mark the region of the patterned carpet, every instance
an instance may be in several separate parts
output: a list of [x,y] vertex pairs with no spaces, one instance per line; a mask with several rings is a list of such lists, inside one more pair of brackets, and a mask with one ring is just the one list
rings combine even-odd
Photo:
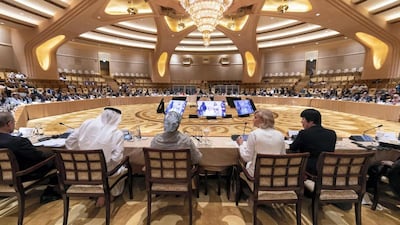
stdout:
[[[246,133],[250,132],[252,128],[252,122],[253,116],[247,117],[238,117],[236,111],[231,108],[227,108],[227,114],[231,114],[234,118],[218,118],[215,120],[208,120],[204,118],[189,118],[189,114],[196,114],[196,107],[191,107],[188,105],[183,115],[183,119],[181,123],[180,130],[189,134],[193,135],[207,127],[210,129],[210,136],[229,136],[233,134],[242,134],[245,127],[243,123],[248,122],[246,129]],[[400,123],[375,119],[367,117],[326,110],[321,110],[323,125],[328,128],[333,129],[337,132],[338,137],[348,137],[353,134],[361,134],[366,130],[381,124],[383,125],[382,130],[388,132],[394,132],[398,133],[400,130]],[[142,136],[152,136],[163,131],[163,114],[156,114],[157,104],[138,104],[134,105],[130,105],[116,106],[123,111],[122,121],[119,128],[134,131],[140,126]],[[98,116],[103,109],[97,108],[83,111],[32,120],[28,121],[28,127],[42,126],[45,134],[49,135],[62,133],[67,130],[67,127],[58,124],[61,122],[70,127],[78,128],[84,120]],[[276,117],[275,128],[286,134],[288,130],[297,130],[302,129],[300,114],[306,107],[296,106],[287,106],[263,104],[256,104],[257,109],[267,108],[273,111]],[[373,129],[366,133],[375,136],[376,130]]]

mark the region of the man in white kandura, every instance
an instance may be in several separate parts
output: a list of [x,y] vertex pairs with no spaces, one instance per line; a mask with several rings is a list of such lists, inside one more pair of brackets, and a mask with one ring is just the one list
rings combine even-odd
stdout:
[[[102,113],[96,118],[87,120],[69,136],[66,141],[66,145],[67,149],[80,150],[102,149],[104,153],[108,171],[110,171],[122,161],[124,148],[124,136],[122,131],[117,128],[121,121],[121,111],[118,109],[110,107],[106,107]],[[121,195],[124,189],[124,183],[125,179],[122,179],[111,191],[112,198]],[[126,168],[121,167],[119,171],[114,174],[110,179],[116,179],[125,172]],[[106,201],[103,197],[97,198],[96,207],[102,207]]]

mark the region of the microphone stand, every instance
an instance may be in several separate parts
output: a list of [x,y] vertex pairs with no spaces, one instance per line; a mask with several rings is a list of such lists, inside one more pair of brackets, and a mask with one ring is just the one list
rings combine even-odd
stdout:
[[379,125],[375,127],[368,129],[363,132],[363,135],[367,134],[365,133],[367,132],[377,128],[379,128],[383,126],[382,124],[380,125]]

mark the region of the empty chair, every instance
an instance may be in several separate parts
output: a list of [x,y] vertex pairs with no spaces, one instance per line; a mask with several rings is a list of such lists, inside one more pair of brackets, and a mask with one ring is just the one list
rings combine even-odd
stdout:
[[42,184],[41,182],[48,178],[52,176],[56,176],[56,171],[55,169],[46,174],[45,176],[37,180],[23,182],[21,178],[29,174],[35,173],[39,169],[47,165],[49,161],[54,160],[54,156],[50,157],[45,160],[30,167],[24,170],[20,170],[17,160],[13,152],[4,148],[0,150],[0,196],[16,196],[18,201],[18,225],[22,225],[24,217],[25,209],[25,197],[28,191],[29,190]]
[[[105,197],[106,217],[106,225],[110,225],[110,214],[111,208],[110,204],[111,200],[111,195],[110,190],[116,186],[116,184],[126,178],[128,182],[129,199],[133,199],[132,188],[132,173],[128,157],[125,157],[115,168],[108,172],[103,150],[56,150],[56,163],[58,171],[58,177],[64,204],[64,213],[63,224],[66,225],[68,223],[69,201],[70,197]],[[112,177],[116,172],[123,168],[121,166],[125,166],[126,170],[117,176]]]
[[318,225],[318,214],[319,208],[322,203],[354,203],[355,209],[356,224],[361,225],[361,205],[362,199],[366,190],[366,175],[368,167],[368,161],[374,154],[374,152],[369,152],[362,151],[358,152],[347,153],[325,152],[321,153],[318,159],[317,166],[317,176],[313,178],[315,182],[314,188],[309,186],[309,189],[313,189],[312,208],[313,225]]
[[[253,225],[257,224],[257,209],[258,205],[265,204],[275,203],[296,204],[296,217],[297,225],[301,225],[301,212],[302,202],[304,195],[304,183],[305,167],[309,153],[291,153],[293,154],[279,155],[258,154],[256,160],[254,177],[247,173],[245,163],[240,160],[239,165],[239,171],[244,171],[237,180],[241,178],[246,182],[250,189],[250,197],[253,202]],[[236,205],[238,205],[238,201],[240,200],[241,188],[240,182],[236,182],[238,183],[236,199]]]
[[165,150],[150,148],[143,148],[145,161],[145,174],[147,198],[147,224],[150,225],[151,221],[151,214],[152,194],[159,194],[182,195],[188,197],[189,205],[189,220],[188,224],[192,224],[192,177],[198,186],[198,176],[197,167],[193,167],[191,159],[190,149],[185,149]]

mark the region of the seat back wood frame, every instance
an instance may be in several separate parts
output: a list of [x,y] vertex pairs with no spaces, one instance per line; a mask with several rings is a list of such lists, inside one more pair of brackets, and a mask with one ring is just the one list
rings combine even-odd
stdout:
[[[63,224],[66,225],[68,221],[69,201],[70,197],[105,197],[106,217],[106,225],[110,225],[110,213],[111,209],[110,205],[111,199],[111,195],[110,190],[123,179],[127,178],[130,199],[133,199],[132,188],[132,171],[129,163],[129,159],[127,156],[114,168],[108,172],[107,170],[107,166],[103,151],[100,149],[96,150],[56,150],[56,163],[58,171],[59,184],[63,199],[64,205],[64,215]],[[122,166],[126,167],[128,171],[117,178],[110,187],[108,178],[119,170]],[[78,188],[73,188],[77,185],[85,185]]]
[[197,168],[193,169],[191,158],[190,149],[183,149],[165,150],[150,148],[143,148],[145,161],[145,174],[147,197],[147,224],[150,225],[151,221],[151,210],[152,194],[182,195],[187,196],[189,203],[189,224],[192,224],[192,179],[194,176],[198,184],[198,179]]
[[318,159],[317,166],[317,175],[315,183],[315,188],[312,201],[312,209],[313,225],[318,225],[318,211],[320,203],[326,202],[335,203],[354,203],[355,209],[356,224],[361,225],[361,202],[366,190],[366,176],[368,168],[368,160],[376,153],[372,152],[361,151],[359,152],[345,153],[325,152],[321,153]]
[[[239,170],[243,171],[245,181],[249,186],[251,190],[251,197],[253,201],[253,224],[257,224],[257,209],[258,205],[265,204],[275,203],[296,204],[296,217],[297,225],[301,225],[301,212],[302,202],[304,195],[304,179],[307,160],[309,156],[309,153],[293,153],[284,155],[268,154],[257,154],[255,167],[254,178],[247,172],[244,161],[239,161]],[[236,198],[236,206],[240,198],[241,187],[237,187],[238,192]],[[236,183],[240,186],[240,181]]]
[[25,199],[27,191],[44,183],[42,182],[52,176],[56,176],[56,171],[55,169],[51,171],[44,176],[36,180],[22,182],[22,176],[28,175],[45,166],[51,161],[55,160],[55,156],[52,156],[24,170],[20,170],[18,162],[13,152],[3,147],[0,151],[0,196],[16,196],[18,201],[18,225],[22,225],[23,223],[25,208]]

